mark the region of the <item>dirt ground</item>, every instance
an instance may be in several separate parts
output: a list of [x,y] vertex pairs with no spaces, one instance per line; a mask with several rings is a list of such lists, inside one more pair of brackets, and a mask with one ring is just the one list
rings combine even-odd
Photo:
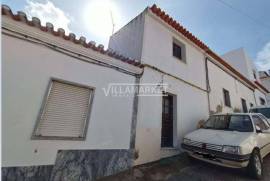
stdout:
[[[164,180],[169,181],[252,181],[252,179],[246,174],[245,169],[234,169],[226,168],[209,164],[201,161],[190,161],[185,153],[177,156],[161,160],[157,162],[147,164],[135,167],[129,170],[116,175],[103,178],[98,181],[160,181]],[[270,181],[270,154],[264,160],[264,174],[263,181]]]

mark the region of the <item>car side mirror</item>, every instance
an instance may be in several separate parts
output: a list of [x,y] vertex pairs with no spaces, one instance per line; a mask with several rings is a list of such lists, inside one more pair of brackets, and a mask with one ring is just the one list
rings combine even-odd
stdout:
[[256,126],[256,133],[262,133],[262,131],[260,127],[256,125],[255,128]]

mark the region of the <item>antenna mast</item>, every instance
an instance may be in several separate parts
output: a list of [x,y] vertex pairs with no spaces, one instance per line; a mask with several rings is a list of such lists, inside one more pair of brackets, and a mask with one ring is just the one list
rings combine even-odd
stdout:
[[112,35],[114,33],[114,29],[115,25],[114,23],[112,11],[110,10],[111,19],[112,23]]

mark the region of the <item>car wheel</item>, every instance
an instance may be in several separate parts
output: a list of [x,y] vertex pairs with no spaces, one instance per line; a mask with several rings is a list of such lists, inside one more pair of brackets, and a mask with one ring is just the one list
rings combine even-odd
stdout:
[[260,154],[258,150],[254,150],[250,158],[249,164],[248,166],[248,170],[251,176],[256,179],[261,179],[263,171],[263,167],[261,158]]

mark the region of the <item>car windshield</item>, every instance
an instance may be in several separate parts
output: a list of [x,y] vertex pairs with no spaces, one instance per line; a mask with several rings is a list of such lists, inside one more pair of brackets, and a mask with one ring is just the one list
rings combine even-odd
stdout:
[[250,112],[255,113],[259,113],[263,114],[266,118],[270,119],[270,108],[253,108],[255,109],[251,109]]
[[214,115],[210,117],[204,125],[203,128],[207,129],[224,130],[232,131],[247,132],[253,132],[253,126],[249,116],[247,115]]

